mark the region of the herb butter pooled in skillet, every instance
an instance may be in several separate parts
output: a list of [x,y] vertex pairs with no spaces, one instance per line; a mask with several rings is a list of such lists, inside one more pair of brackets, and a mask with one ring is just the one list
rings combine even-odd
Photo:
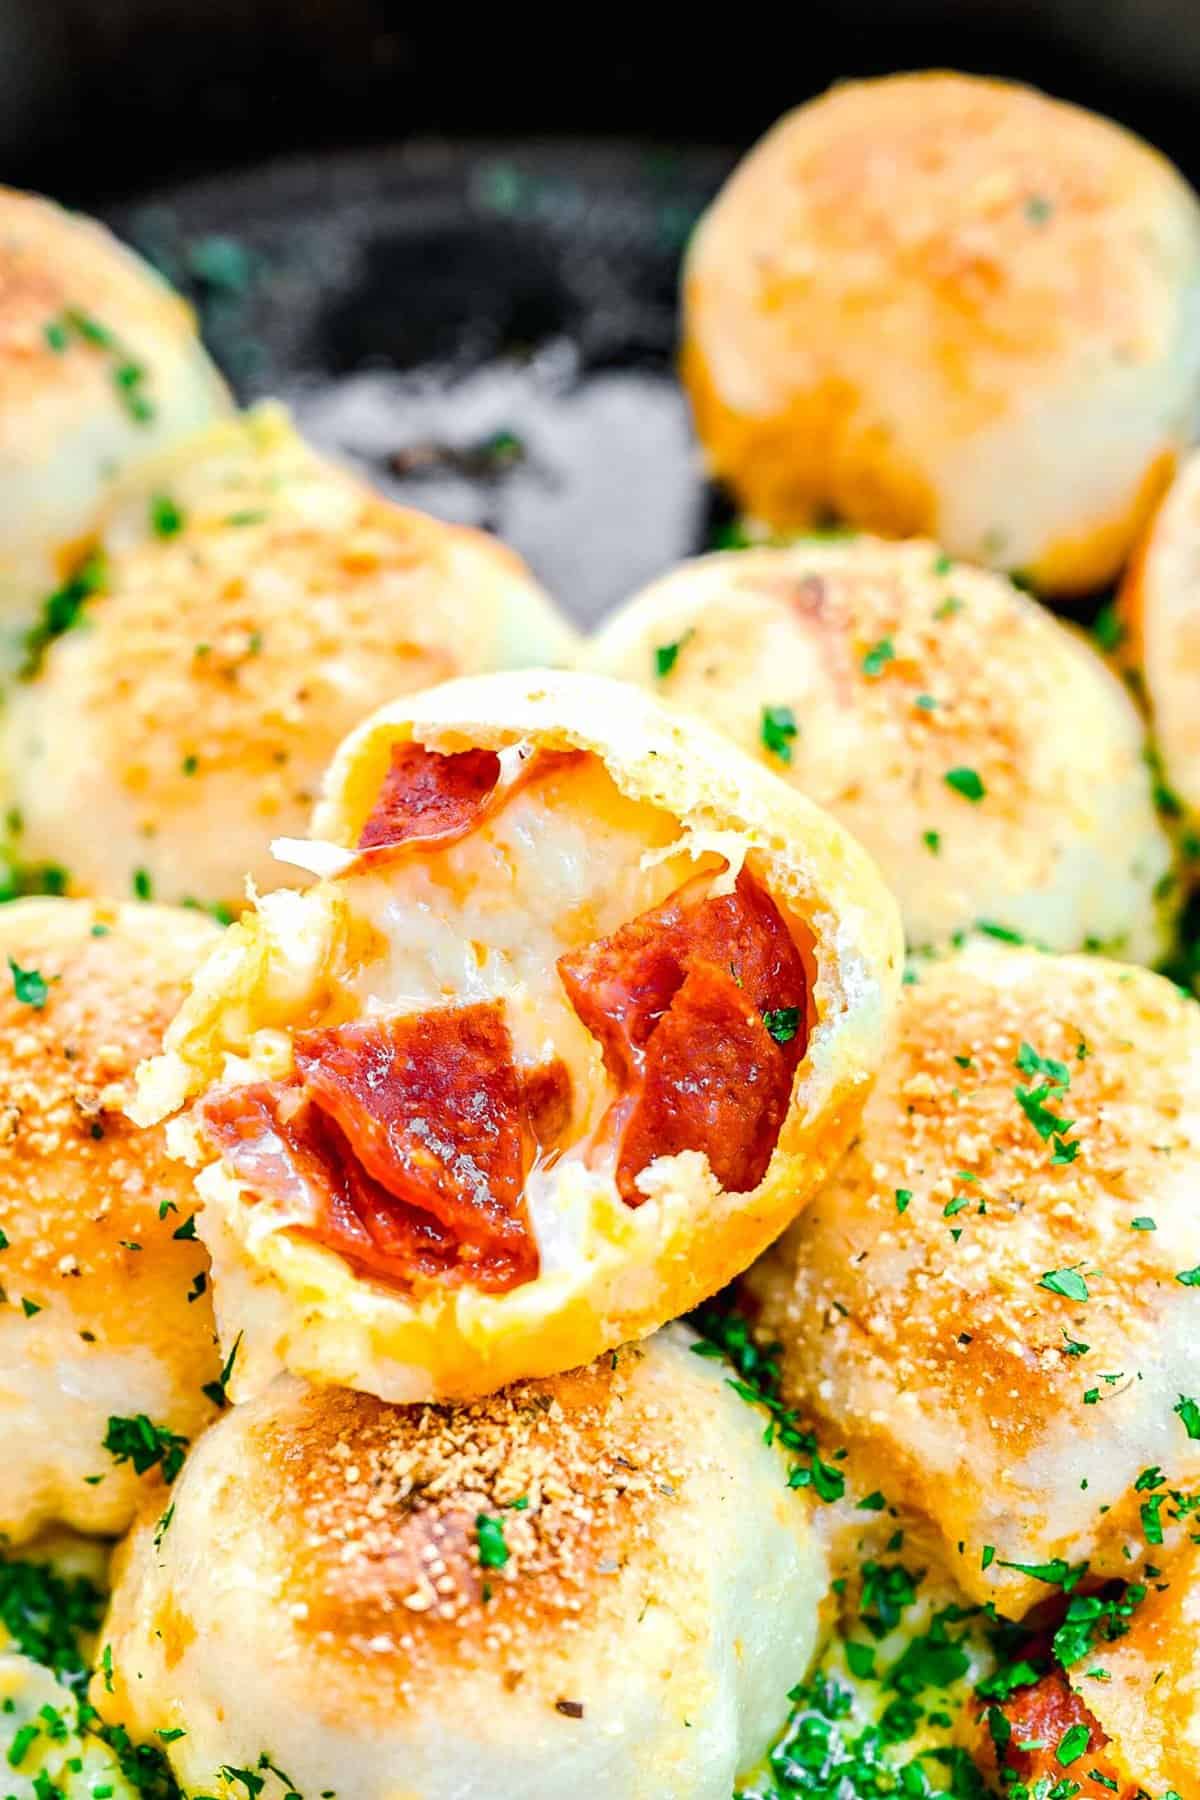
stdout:
[[750,514],[779,530],[803,528],[828,515],[891,536],[929,534],[958,556],[1026,573],[1043,592],[1088,592],[1115,577],[1193,431],[1200,395],[1200,203],[1168,160],[1116,124],[1023,86],[940,71],[845,83],[783,117],[735,171],[691,238],[684,276],[682,370],[709,462]]
[[1089,645],[1001,576],[953,561],[926,540],[898,543],[859,538],[711,555],[686,564],[646,589],[613,618],[583,652],[587,666],[641,685],[703,717],[839,819],[872,852],[899,900],[908,940],[915,947],[935,946],[979,925],[1019,934],[1056,950],[1104,947],[1111,954],[1151,963],[1167,951],[1174,885],[1171,847],[1155,811],[1143,723],[1124,686]]
[[162,1128],[139,1130],[122,1113],[138,1059],[156,1050],[195,967],[220,936],[212,924],[193,911],[31,898],[0,907],[0,1435],[0,1534],[18,1544],[56,1523],[99,1534],[125,1530],[150,1471],[172,1477],[191,1438],[210,1422],[221,1399],[206,1251],[195,1235],[195,1200],[185,1171],[167,1156]]
[[233,928],[198,975],[160,1056],[141,1069],[136,1117],[150,1123],[188,1105],[170,1140],[195,1165],[225,1350],[241,1339],[234,1393],[254,1393],[279,1367],[400,1400],[468,1396],[577,1364],[684,1311],[746,1267],[798,1211],[848,1143],[878,1061],[899,973],[900,933],[894,903],[865,853],[831,820],[706,729],[625,686],[582,675],[487,676],[448,684],[375,714],[337,752],[310,840],[276,848],[325,877],[306,892],[269,894]]
[[263,889],[304,877],[271,861],[269,840],[304,830],[324,767],[343,736],[383,702],[461,673],[566,660],[574,635],[516,555],[487,535],[396,506],[306,446],[277,407],[266,406],[197,435],[132,472],[111,494],[87,526],[93,587],[72,612],[45,614],[27,641],[24,664],[0,722],[0,775],[20,825],[10,847],[17,863],[65,866],[70,892],[198,901],[236,910],[244,903],[247,874]]
[[981,944],[929,967],[905,992],[888,1053],[853,1149],[801,1219],[749,1276],[762,1336],[780,1342],[783,1396],[839,1434],[890,1501],[928,1516],[938,1528],[949,1567],[970,1598],[1017,1618],[1072,1579],[1132,1578],[1145,1548],[1158,1564],[1168,1516],[1146,1511],[1157,1471],[1174,1487],[1200,1486],[1200,1212],[1194,1204],[1200,1160],[1200,1009],[1162,977],[1095,958],[1057,958]]
[[356,1392],[309,1387],[286,1376],[230,1414],[196,1448],[175,1488],[169,1522],[146,1516],[119,1557],[105,1637],[110,1669],[91,1684],[94,1705],[141,1741],[162,1742],[184,1791],[217,1794],[265,1753],[300,1794],[335,1791],[339,1800],[558,1800],[567,1793],[624,1800],[727,1800],[738,1774],[760,1755],[787,1715],[787,1693],[814,1653],[828,1580],[803,1498],[789,1491],[782,1452],[763,1443],[762,1419],[730,1391],[723,1368],[693,1355],[691,1334],[675,1326],[644,1343],[609,1352],[590,1367],[517,1386],[470,1406],[397,1408]]
[[127,464],[165,446],[227,412],[230,403],[223,382],[200,345],[192,309],[158,274],[96,222],[34,195],[0,186],[0,629],[6,665],[40,595],[63,589],[87,580],[76,544],[105,485]]

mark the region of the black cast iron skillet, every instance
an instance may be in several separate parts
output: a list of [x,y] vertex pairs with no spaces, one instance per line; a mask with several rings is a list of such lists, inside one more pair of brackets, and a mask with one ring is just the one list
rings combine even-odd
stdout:
[[409,504],[495,531],[520,551],[578,621],[588,623],[652,576],[710,541],[719,506],[704,481],[684,402],[673,376],[679,258],[689,230],[732,163],[727,153],[563,142],[540,144],[421,145],[295,160],[193,184],[108,213],[109,221],[197,302],[209,346],[244,400],[277,395],[291,406],[301,429],[319,445],[361,464],[376,483]]
[[[377,481],[413,505],[491,527],[515,545],[580,622],[588,624],[650,577],[710,542],[722,508],[705,484],[672,368],[679,258],[689,230],[736,156],[751,141],[781,112],[843,75],[938,64],[1023,77],[1126,121],[1200,175],[1193,96],[1200,79],[1200,9],[1195,0],[813,0],[799,9],[749,9],[723,18],[593,15],[398,8],[383,0],[0,0],[0,152],[6,177],[102,212],[197,300],[210,345],[243,399],[280,394],[316,443],[360,461]],[[470,141],[466,134],[567,130],[603,135]]]

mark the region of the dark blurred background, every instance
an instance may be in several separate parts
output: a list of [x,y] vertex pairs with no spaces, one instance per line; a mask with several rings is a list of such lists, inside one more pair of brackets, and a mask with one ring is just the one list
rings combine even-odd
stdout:
[[0,177],[98,212],[194,299],[210,347],[244,401],[280,394],[314,442],[356,463],[400,500],[501,532],[584,622],[681,557],[719,539],[728,510],[705,481],[673,370],[679,264],[691,227],[737,157],[780,113],[842,77],[937,65],[1021,78],[1111,115],[1144,134],[1199,180],[1200,0],[831,0],[699,17],[559,10],[553,15],[389,6],[382,0],[0,0]]
[[804,7],[737,9],[726,19],[639,12],[558,10],[548,21],[522,10],[392,6],[381,0],[4,0],[0,10],[0,148],[9,180],[44,185],[81,204],[282,152],[404,139],[417,135],[635,134],[669,141],[744,144],[787,107],[839,76],[937,64],[1023,77],[1113,114],[1152,136],[1187,167],[1193,162],[1197,92],[1200,88],[1200,7],[1192,0],[818,0]]

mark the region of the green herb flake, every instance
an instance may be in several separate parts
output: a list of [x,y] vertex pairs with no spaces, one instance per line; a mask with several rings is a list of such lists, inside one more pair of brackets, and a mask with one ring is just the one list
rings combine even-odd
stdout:
[[761,714],[760,733],[762,743],[767,750],[786,764],[792,761],[792,742],[798,734],[798,728],[792,708],[784,705],[763,706]]
[[1180,1418],[1185,1428],[1188,1438],[1193,1441],[1200,1441],[1200,1406],[1195,1399],[1181,1395],[1173,1410]]
[[1037,1286],[1058,1296],[1080,1303],[1086,1302],[1089,1298],[1089,1289],[1079,1266],[1047,1271],[1038,1279]]
[[663,681],[674,668],[681,650],[694,634],[694,628],[689,628],[676,640],[656,646],[654,650],[654,667],[656,678]]
[[781,1045],[791,1042],[795,1038],[799,1024],[799,1010],[796,1006],[765,1010],[762,1015],[764,1024],[770,1036]]
[[154,534],[161,539],[167,539],[176,535],[182,530],[185,521],[183,512],[170,496],[164,493],[159,493],[152,496],[149,502],[149,516],[151,528]]
[[8,966],[11,974],[14,994],[18,1002],[39,1011],[45,1007],[49,993],[49,983],[39,970],[23,968],[9,955]]
[[960,766],[946,771],[943,778],[948,787],[973,803],[981,802],[985,796],[986,788],[980,776],[972,767]]
[[131,1417],[109,1416],[103,1446],[118,1464],[131,1462],[136,1474],[142,1475],[160,1466],[164,1483],[171,1485],[181,1469],[189,1442],[187,1438],[155,1424],[144,1413]]
[[862,672],[870,679],[877,679],[882,675],[887,665],[895,659],[895,650],[891,637],[884,637],[879,640],[867,651],[862,660]]
[[1090,1745],[1090,1731],[1087,1725],[1081,1722],[1069,1727],[1060,1740],[1056,1752],[1056,1759],[1060,1766],[1068,1767],[1087,1751]]
[[479,1563],[482,1568],[493,1569],[503,1568],[508,1562],[511,1554],[505,1539],[503,1520],[481,1513],[476,1516],[475,1524]]
[[240,1348],[243,1334],[239,1331],[219,1376],[215,1381],[203,1384],[201,1392],[219,1409],[224,1409],[229,1403],[227,1389]]

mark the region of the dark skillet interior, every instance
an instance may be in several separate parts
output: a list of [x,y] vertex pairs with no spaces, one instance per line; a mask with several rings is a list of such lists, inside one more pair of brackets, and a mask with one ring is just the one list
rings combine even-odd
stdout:
[[187,186],[151,200],[106,211],[110,221],[198,302],[208,343],[244,399],[279,395],[314,442],[360,463],[377,483],[407,503],[494,530],[524,554],[551,589],[583,623],[710,538],[712,508],[672,369],[679,255],[690,227],[731,163],[722,153],[554,142],[537,145],[423,145],[290,161]]
[[1200,81],[1200,12],[1191,0],[822,0],[780,19],[767,14],[655,35],[648,15],[630,35],[615,14],[559,16],[554,30],[521,17],[393,8],[379,0],[10,0],[0,8],[0,145],[6,176],[100,211],[197,300],[209,343],[243,399],[279,394],[317,444],[358,460],[396,496],[436,513],[489,526],[515,545],[580,622],[590,622],[652,575],[711,541],[722,505],[705,484],[672,368],[678,262],[691,225],[735,159],[743,149],[781,112],[841,76],[933,64],[1022,76],[1139,128],[1197,176],[1194,93]]

